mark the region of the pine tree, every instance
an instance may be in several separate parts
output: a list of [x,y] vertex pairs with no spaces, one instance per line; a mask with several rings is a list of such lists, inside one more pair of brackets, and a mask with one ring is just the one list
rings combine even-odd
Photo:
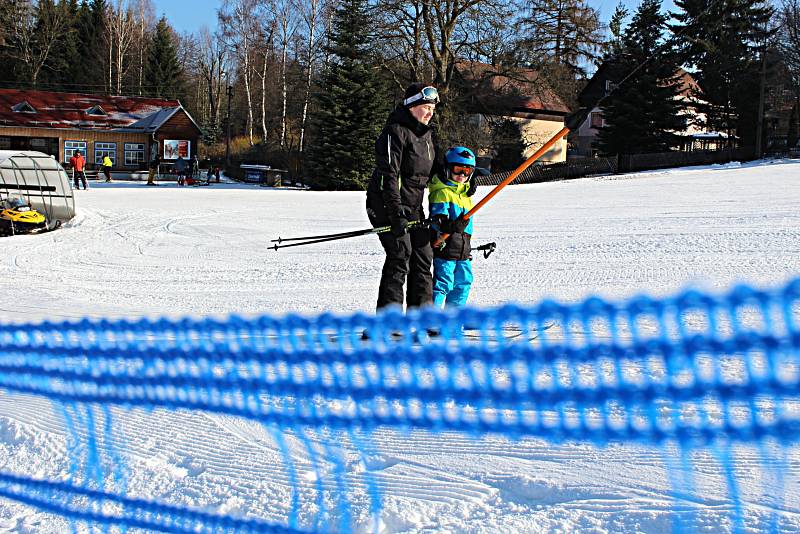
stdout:
[[616,72],[635,73],[620,83],[601,105],[606,124],[598,133],[598,148],[607,155],[661,152],[671,150],[681,138],[675,133],[686,129],[686,118],[681,112],[684,106],[679,97],[680,85],[676,74],[679,70],[675,55],[669,50],[664,50],[662,34],[665,28],[667,17],[661,13],[661,0],[644,0],[635,14],[622,39],[622,53],[617,60]]
[[[66,20],[62,36],[59,40],[58,46],[53,49],[47,62],[46,69],[40,78],[48,88],[72,91],[76,91],[74,70],[81,61],[79,54],[79,7],[78,0],[63,0],[56,6],[52,6],[53,9],[58,9]],[[83,90],[78,87],[78,91]]]
[[330,44],[326,50],[331,57],[322,79],[320,91],[315,97],[317,110],[314,117],[313,126],[316,133],[309,149],[309,164],[315,186],[324,189],[364,189],[374,167],[374,142],[380,132],[388,108],[385,89],[370,60],[370,40],[364,37],[369,34],[370,21],[367,15],[367,4],[365,0],[343,0],[334,14]]
[[609,23],[609,30],[611,34],[611,38],[606,46],[608,55],[611,56],[619,54],[622,49],[623,27],[624,22],[630,13],[621,1],[616,7]]
[[496,124],[492,129],[493,145],[495,148],[495,153],[492,159],[492,172],[502,172],[515,169],[524,161],[524,153],[526,146],[523,139],[518,122],[509,119],[505,119]]
[[19,64],[12,56],[11,51],[13,44],[13,40],[11,36],[11,30],[14,25],[14,13],[20,9],[20,4],[29,4],[29,0],[7,0],[4,2],[0,2],[0,83],[5,84],[13,84],[19,77]]
[[178,58],[177,48],[173,31],[163,16],[156,26],[148,52],[148,56],[144,76],[147,95],[166,98],[181,98],[184,92],[183,73]]
[[757,126],[757,109],[759,97],[759,60],[758,51],[769,34],[765,30],[774,11],[766,0],[719,0],[712,2],[705,0],[676,0],[675,4],[681,10],[674,16],[678,22],[673,28],[682,44],[683,59],[686,64],[697,69],[695,77],[702,92],[702,97],[708,104],[698,109],[707,115],[707,129],[738,135],[743,145],[754,146]]
[[75,25],[77,36],[75,57],[70,68],[71,84],[77,84],[79,91],[92,92],[102,92],[104,88],[106,57],[105,35],[106,31],[106,0],[92,0],[89,2],[83,1],[77,11],[77,21]]

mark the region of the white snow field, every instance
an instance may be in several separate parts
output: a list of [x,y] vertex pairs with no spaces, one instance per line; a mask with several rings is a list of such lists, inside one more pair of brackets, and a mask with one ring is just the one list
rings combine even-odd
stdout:
[[[742,509],[738,525],[720,449],[704,448],[682,455],[671,448],[630,443],[600,447],[587,443],[550,444],[544,440],[381,430],[369,438],[369,455],[362,457],[344,440],[332,445],[321,434],[286,432],[284,445],[295,455],[300,504],[297,525],[306,530],[341,531],[336,479],[330,458],[344,456],[351,529],[357,532],[460,533],[572,532],[621,533],[800,531],[800,447],[778,449],[771,444],[734,447],[729,451]],[[269,249],[271,239],[367,228],[363,193],[282,190],[227,184],[183,189],[172,183],[155,188],[134,183],[112,183],[76,192],[77,217],[61,230],[37,236],[0,238],[0,322],[20,323],[85,317],[202,316],[373,311],[383,256],[376,237],[369,236],[277,251]],[[704,167],[508,187],[476,216],[475,245],[494,240],[499,248],[492,257],[474,261],[476,283],[469,302],[480,307],[509,302],[535,303],[546,297],[574,303],[592,294],[618,300],[642,293],[663,297],[690,285],[718,293],[740,280],[762,288],[780,285],[800,272],[800,161],[777,161]],[[126,470],[126,495],[214,513],[287,524],[291,507],[291,484],[279,440],[268,428],[248,420],[197,412],[113,408],[113,443]],[[46,399],[0,392],[0,471],[62,481],[70,474],[68,426],[59,407]],[[63,533],[72,528],[67,520],[11,501],[0,499],[0,532]],[[373,524],[367,479],[374,481],[382,496],[380,518]],[[315,443],[316,470],[303,440]],[[77,524],[78,532],[103,532],[103,528]],[[317,485],[325,490],[322,511],[317,503]]]

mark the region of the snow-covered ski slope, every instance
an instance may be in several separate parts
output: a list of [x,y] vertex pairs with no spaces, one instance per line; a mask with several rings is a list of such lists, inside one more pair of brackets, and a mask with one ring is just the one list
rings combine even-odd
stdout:
[[[208,512],[287,523],[293,484],[301,484],[299,527],[338,529],[337,484],[345,484],[355,530],[370,531],[370,479],[383,496],[379,529],[388,532],[670,532],[677,530],[728,532],[741,525],[746,531],[800,531],[800,450],[737,446],[730,451],[742,508],[742,524],[737,526],[721,451],[711,448],[679,454],[675,449],[624,443],[600,448],[584,443],[553,445],[541,440],[381,431],[360,447],[371,451],[365,458],[352,453],[346,439],[332,447],[321,434],[288,433],[279,440],[270,430],[250,421],[201,413],[111,409],[115,433],[107,438],[127,468],[127,494]],[[96,317],[208,315],[372,310],[383,256],[374,236],[277,251],[269,250],[269,239],[367,228],[363,194],[284,191],[229,185],[194,188],[116,183],[77,192],[78,217],[63,230],[39,236],[19,236],[0,240],[4,300],[0,301],[0,321],[9,322]],[[718,166],[510,187],[477,215],[474,243],[497,241],[498,249],[490,259],[476,258],[472,304],[484,306],[511,301],[533,303],[545,297],[574,302],[592,294],[621,299],[637,293],[668,295],[690,284],[716,291],[742,280],[758,286],[776,285],[800,273],[800,162],[787,162]],[[3,471],[56,480],[71,472],[67,447],[75,446],[59,407],[42,398],[5,394],[0,395],[0,461]],[[66,532],[69,525],[61,519],[9,501],[0,501],[0,529],[10,532]],[[344,479],[337,481],[333,458],[346,458]],[[284,461],[284,447],[297,459],[293,476]],[[303,443],[315,443],[312,455]]]

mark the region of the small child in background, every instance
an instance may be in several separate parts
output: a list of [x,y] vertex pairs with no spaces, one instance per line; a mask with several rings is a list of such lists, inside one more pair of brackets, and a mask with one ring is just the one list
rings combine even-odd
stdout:
[[470,183],[476,164],[475,155],[470,149],[462,146],[457,146],[449,149],[445,154],[444,177],[434,176],[429,185],[429,199],[431,219],[432,242],[436,241],[441,234],[450,234],[441,247],[434,247],[433,274],[433,300],[436,307],[465,305],[473,282],[473,276],[471,260],[471,236],[473,232],[472,218],[464,220],[463,215],[472,209],[473,205],[471,196],[475,191],[474,184]]

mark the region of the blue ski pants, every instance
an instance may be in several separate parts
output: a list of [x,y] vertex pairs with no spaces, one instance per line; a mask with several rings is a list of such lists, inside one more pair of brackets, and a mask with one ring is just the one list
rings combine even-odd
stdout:
[[438,307],[451,306],[462,306],[466,304],[473,281],[472,260],[447,260],[435,258],[433,262],[433,295],[434,305]]

